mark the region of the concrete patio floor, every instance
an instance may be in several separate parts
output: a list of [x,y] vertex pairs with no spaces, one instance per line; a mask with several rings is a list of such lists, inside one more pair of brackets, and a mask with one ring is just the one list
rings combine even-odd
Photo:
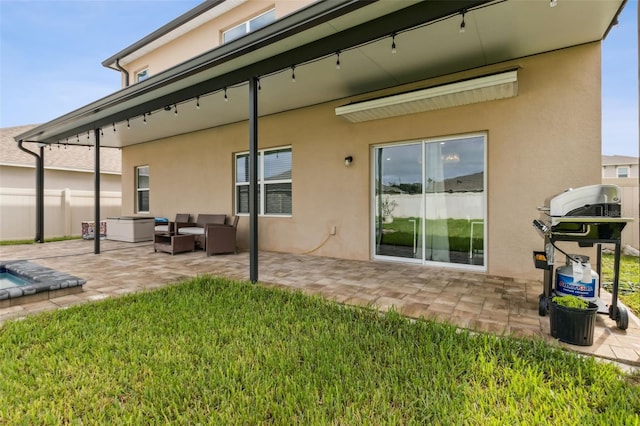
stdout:
[[[538,316],[538,297],[542,290],[541,281],[518,280],[490,275],[399,263],[344,260],[317,256],[262,252],[259,256],[259,280],[262,285],[316,294],[340,303],[362,306],[371,306],[384,311],[394,308],[405,316],[431,318],[452,323],[460,327],[503,335],[544,339],[548,344],[620,363],[623,368],[630,370],[640,367],[640,320],[630,313],[628,330],[617,329],[615,322],[602,314],[597,315],[593,346],[566,345],[550,336],[548,316]],[[0,261],[25,260],[87,280],[82,292],[15,306],[0,305],[0,323],[35,313],[157,288],[194,276],[208,274],[243,280],[249,278],[249,253],[206,257],[202,250],[172,256],[162,252],[154,253],[152,243],[129,243],[101,240],[101,254],[93,255],[94,241],[71,240],[50,243],[0,247]],[[602,299],[607,304],[609,295],[603,291]]]

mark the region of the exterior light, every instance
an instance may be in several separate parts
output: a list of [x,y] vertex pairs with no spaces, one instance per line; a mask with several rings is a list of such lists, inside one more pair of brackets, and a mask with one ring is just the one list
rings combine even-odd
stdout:
[[346,167],[348,167],[352,164],[353,160],[353,156],[348,156],[344,158],[344,163]]

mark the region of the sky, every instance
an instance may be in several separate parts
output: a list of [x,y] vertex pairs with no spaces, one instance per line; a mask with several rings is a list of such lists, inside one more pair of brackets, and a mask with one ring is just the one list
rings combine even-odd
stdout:
[[[110,94],[120,89],[120,73],[102,66],[101,62],[199,4],[201,0],[0,0],[0,128],[22,125],[44,123]],[[603,44],[602,107],[602,153],[606,155],[638,156],[638,39],[637,14],[638,0],[628,0],[617,25],[610,32]]]

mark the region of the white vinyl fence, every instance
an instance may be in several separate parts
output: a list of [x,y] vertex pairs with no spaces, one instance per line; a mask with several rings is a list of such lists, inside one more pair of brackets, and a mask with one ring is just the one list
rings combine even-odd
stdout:
[[[82,221],[94,221],[94,191],[62,189],[60,190],[44,190],[44,238],[71,236],[80,236],[82,232]],[[0,240],[18,240],[35,238],[36,226],[36,195],[34,189],[7,188],[0,188]],[[100,201],[101,219],[121,215],[121,192],[112,192],[102,191]]]
[[[423,204],[430,207],[426,214],[426,219],[443,219],[447,218],[458,219],[478,219],[484,217],[484,198],[483,193],[465,192],[466,193],[438,194],[427,194],[424,200],[420,194],[391,194],[383,196],[383,201],[387,201],[393,205],[392,217],[413,217],[421,215],[424,209]],[[375,201],[378,202],[377,196]]]

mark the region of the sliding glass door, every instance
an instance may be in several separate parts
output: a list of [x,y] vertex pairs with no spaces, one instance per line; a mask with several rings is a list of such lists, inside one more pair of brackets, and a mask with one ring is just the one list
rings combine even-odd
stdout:
[[373,209],[374,257],[395,259],[415,262],[469,265],[475,269],[484,269],[485,261],[485,134],[452,138],[421,141],[374,147]]

